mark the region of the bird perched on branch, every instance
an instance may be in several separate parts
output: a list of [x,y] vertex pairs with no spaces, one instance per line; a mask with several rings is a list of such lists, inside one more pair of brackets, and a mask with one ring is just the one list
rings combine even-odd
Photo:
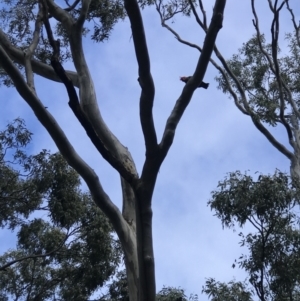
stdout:
[[[201,82],[198,86],[199,89],[200,87],[206,89],[208,88],[209,84],[210,83]],[[191,77],[191,76],[186,77],[184,76],[179,78],[181,79],[180,80],[186,83],[188,82]]]

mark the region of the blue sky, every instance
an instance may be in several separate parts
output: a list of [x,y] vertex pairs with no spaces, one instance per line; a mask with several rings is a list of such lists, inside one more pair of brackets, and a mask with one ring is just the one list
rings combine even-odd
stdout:
[[[200,293],[206,277],[214,277],[220,281],[229,281],[234,277],[238,280],[244,280],[245,274],[236,268],[231,268],[233,262],[243,251],[238,244],[238,231],[234,233],[230,230],[223,230],[220,222],[213,214],[207,206],[211,191],[216,189],[218,181],[223,180],[226,174],[235,170],[266,173],[273,173],[276,168],[289,173],[289,162],[259,133],[248,117],[239,112],[232,101],[218,89],[214,78],[218,73],[210,64],[204,80],[210,83],[209,90],[199,89],[197,90],[179,125],[173,145],[160,171],[153,199],[154,218],[153,222],[157,283],[158,291],[163,285],[172,286],[180,286],[190,293],[198,293],[200,301],[209,299]],[[85,38],[84,46],[88,63],[94,80],[100,109],[105,121],[122,143],[130,149],[140,173],[143,164],[145,151],[141,128],[139,123],[138,106],[140,90],[137,80],[137,66],[131,36],[129,21],[126,19],[115,27],[110,40],[102,44],[97,44]],[[191,75],[194,71],[199,55],[197,51],[179,43],[168,31],[160,26],[159,16],[153,7],[143,10],[144,21],[151,61],[151,68],[156,86],[156,95],[154,109],[155,126],[160,139],[166,120],[183,87],[183,83],[179,81],[179,76]],[[57,120],[78,152],[97,172],[104,188],[114,202],[121,208],[121,196],[119,176],[100,156],[88,139],[67,104],[68,98],[63,85],[51,82],[36,76],[36,88],[40,98]],[[227,4],[223,26],[216,42],[225,58],[228,58],[251,37],[254,32],[250,5],[250,1],[230,0]],[[36,118],[24,101],[12,88],[0,87],[0,128],[3,129],[7,123],[18,117],[24,118],[28,127],[34,134],[31,150],[35,154],[42,149],[58,150],[46,131],[40,126]],[[177,16],[173,25],[182,37],[201,46],[203,42],[203,34],[193,19]],[[261,21],[260,26],[269,37],[271,16],[268,11],[267,1],[259,0],[257,6]],[[14,246],[14,237],[12,233],[5,231],[0,234],[0,252]],[[290,16],[285,14],[281,22],[281,39],[284,33],[291,30]],[[272,133],[287,146],[287,137],[281,127],[272,129]],[[212,13],[213,1],[204,1],[209,21]],[[289,0],[299,21],[300,9],[296,7],[298,0]],[[65,68],[74,70],[70,63]]]

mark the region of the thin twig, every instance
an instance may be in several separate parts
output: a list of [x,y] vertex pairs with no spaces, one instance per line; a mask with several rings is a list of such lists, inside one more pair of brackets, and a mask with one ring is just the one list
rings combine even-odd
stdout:
[[282,3],[277,10],[276,8],[276,4],[277,4],[275,1],[275,8],[274,17],[271,28],[272,38],[272,56],[274,64],[275,70],[275,74],[278,85],[279,92],[280,106],[280,118],[282,122],[286,129],[291,146],[294,148],[293,134],[289,124],[287,122],[284,117],[285,103],[283,91],[283,84],[282,86],[283,80],[280,71],[277,54],[278,48],[279,26],[279,14],[281,9],[282,9],[285,2],[282,2]]
[[0,267],[0,271],[5,271],[6,269],[7,268],[16,263],[19,262],[29,259],[41,258],[49,256],[61,249],[61,248],[69,237],[68,233],[65,238],[57,248],[52,250],[53,251],[48,252],[44,254],[31,255],[22,257],[11,261]]
[[193,0],[188,0],[190,5],[195,18],[197,22],[200,26],[206,33],[207,29],[204,24],[200,19],[195,7],[195,6],[192,1]]
[[199,4],[202,14],[203,18],[203,22],[205,31],[207,30],[207,21],[206,10],[205,12],[202,0],[199,0]]
[[[257,38],[259,47],[262,54],[264,55],[268,62],[270,68],[272,72],[275,76],[276,78],[276,72],[275,68],[274,63],[271,57],[264,48],[262,44],[261,37],[262,36],[259,27],[259,22],[254,3],[254,0],[251,0],[252,10],[255,20],[253,20],[253,24],[255,29],[257,33]],[[300,113],[295,102],[294,102],[291,91],[290,90],[285,82],[281,82],[288,95],[288,100],[290,104],[291,104],[296,115],[300,118]],[[274,9],[272,5],[272,9],[270,6],[271,11],[274,12]]]
[[[222,75],[225,80],[228,87],[229,92],[233,98],[236,106],[243,114],[250,115],[244,108],[240,103],[237,95],[233,90],[232,86],[227,75],[223,68],[219,65],[218,65],[214,59],[210,58],[210,61],[213,65]],[[180,35],[163,20],[163,17],[159,6],[156,7],[161,19],[161,23],[163,27],[164,27],[172,33],[179,42],[193,48],[197,49],[200,53],[202,52],[202,48],[198,45],[187,41],[181,38]],[[229,72],[229,74],[232,74],[224,58],[223,58],[218,50],[215,45],[214,51],[217,55],[219,59],[223,64],[224,66],[228,67],[226,68]],[[240,85],[238,80],[236,78],[236,81],[235,81],[238,87]],[[205,30],[205,25],[203,25],[203,30]]]
[[274,13],[274,7],[272,1],[273,0],[268,0],[270,10]]
[[275,76],[275,68],[272,61],[271,57],[263,47],[261,39],[262,36],[260,31],[259,24],[259,20],[256,11],[254,1],[256,0],[251,0],[252,12],[254,16],[255,20],[252,20],[255,30],[256,30],[258,43],[260,50],[266,58],[269,64],[270,69],[271,69]]
[[[1,45],[12,60],[24,66],[25,64],[24,56],[24,52],[13,45],[9,40],[4,32],[3,32],[0,27],[0,43]],[[52,81],[61,82],[61,81],[57,76],[52,67],[42,62],[35,59],[31,58],[31,64],[33,72],[45,78],[52,80]],[[68,76],[72,79],[72,81],[76,87],[79,87],[79,82],[77,73],[73,71],[66,71]]]
[[289,5],[289,1],[286,1],[286,5],[288,10],[290,13],[292,17],[292,22],[295,30],[296,40],[297,38],[298,47],[300,47],[300,25],[297,25],[296,21],[295,16],[292,9],[291,9]]
[[28,86],[34,91],[35,91],[34,80],[34,74],[32,68],[31,60],[39,41],[40,31],[41,31],[43,14],[41,5],[39,2],[39,10],[38,12],[34,30],[33,34],[33,38],[31,43],[28,48],[24,51],[25,55],[25,65],[24,63],[25,68],[25,72]]

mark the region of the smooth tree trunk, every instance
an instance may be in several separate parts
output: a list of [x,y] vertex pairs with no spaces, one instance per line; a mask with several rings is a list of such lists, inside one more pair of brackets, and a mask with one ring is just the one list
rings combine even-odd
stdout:
[[[182,90],[166,123],[161,141],[158,143],[152,114],[155,92],[150,66],[150,61],[142,17],[137,0],[123,0],[130,21],[135,52],[139,69],[138,76],[141,89],[140,102],[140,120],[146,147],[146,156],[141,176],[137,173],[134,162],[127,148],[123,146],[106,125],[101,115],[97,100],[93,81],[90,74],[83,49],[82,40],[83,25],[88,15],[91,0],[82,0],[79,18],[75,19],[68,11],[60,7],[52,0],[40,0],[39,5],[38,17],[36,21],[32,42],[25,51],[26,55],[22,55],[23,51],[14,46],[4,32],[0,28],[0,65],[10,77],[20,95],[29,105],[40,122],[45,128],[70,166],[74,168],[86,183],[95,202],[111,222],[118,236],[124,252],[130,301],[154,301],[156,296],[155,277],[155,264],[153,247],[152,224],[152,198],[159,169],[165,158],[173,142],[177,126],[194,93],[205,74],[214,47],[218,32],[222,27],[223,16],[226,0],[216,0],[212,19],[207,31],[202,50],[197,63],[194,74]],[[69,105],[78,121],[85,130],[93,145],[103,157],[120,175],[123,199],[122,213],[105,192],[98,177],[93,168],[86,163],[78,154],[55,119],[45,107],[36,92],[33,77],[33,73],[64,84],[69,98]],[[66,71],[60,63],[60,42],[54,38],[49,20],[49,16],[62,25],[69,39],[71,52],[76,72]],[[45,26],[49,42],[53,50],[51,61],[51,66],[33,59],[34,52],[38,44],[41,24]],[[16,63],[25,65],[26,77],[21,74]],[[79,88],[79,97],[75,88]]]

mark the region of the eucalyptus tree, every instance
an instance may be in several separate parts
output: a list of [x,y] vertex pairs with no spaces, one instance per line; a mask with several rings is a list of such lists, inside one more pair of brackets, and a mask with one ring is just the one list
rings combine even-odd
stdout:
[[8,125],[4,131],[0,131],[0,228],[4,228],[16,234],[17,242],[16,247],[5,250],[4,254],[0,254],[0,300],[74,300],[81,301],[88,300],[92,296],[101,295],[99,291],[116,273],[122,260],[123,255],[120,245],[108,220],[93,201],[89,193],[83,193],[80,187],[81,183],[78,173],[68,165],[66,161],[59,153],[51,154],[45,150],[35,155],[27,155],[32,135],[25,127],[24,121],[18,119]]
[[[256,5],[262,7],[262,1],[249,0],[253,16],[254,36],[245,43],[238,52],[228,60],[224,57],[216,44],[214,48],[214,54],[209,61],[216,68],[219,74],[216,78],[220,89],[234,100],[235,106],[244,114],[250,117],[255,126],[277,150],[291,161],[291,175],[295,178],[300,178],[300,142],[299,138],[300,106],[300,75],[299,71],[300,57],[300,24],[292,8],[292,4],[299,10],[298,1],[286,0],[281,1],[275,0],[267,0],[263,3],[269,8],[271,21],[270,28],[270,41],[267,43],[267,36],[263,32],[260,26],[260,20],[265,22],[269,17],[265,12],[259,16]],[[195,49],[201,53],[204,49],[199,45],[185,39],[182,33],[176,30],[172,22],[175,15],[182,12],[191,10],[191,14],[195,21],[195,26],[199,26],[204,32],[208,32],[207,15],[202,0],[199,1],[199,11],[192,0],[185,1],[179,0],[173,1],[167,6],[160,0],[155,0],[156,8],[160,16],[162,25],[174,35],[179,42]],[[289,33],[281,36],[283,20],[279,23],[283,15],[290,18]],[[272,127],[282,126],[287,136],[283,138],[272,133]],[[280,45],[289,51],[281,52]],[[287,22],[283,18],[286,28]],[[285,45],[284,40],[289,44]]]
[[[4,83],[13,85],[32,110],[40,122],[46,129],[57,146],[61,154],[86,182],[94,201],[109,219],[118,236],[124,252],[130,300],[155,300],[155,271],[152,236],[152,212],[151,201],[159,169],[172,144],[177,126],[196,89],[203,79],[218,33],[222,26],[223,14],[226,0],[215,0],[213,14],[193,76],[181,92],[167,121],[161,140],[158,140],[153,119],[152,109],[154,101],[154,88],[146,39],[139,5],[143,6],[152,3],[151,1],[124,0],[124,3],[118,1],[76,0],[71,4],[66,0],[65,7],[60,6],[61,1],[47,0],[35,0],[17,1],[7,0],[1,10],[0,51],[0,63]],[[87,34],[87,23],[95,21],[101,24],[92,31],[91,39],[98,41],[108,38],[112,25],[125,15],[129,17],[138,67],[138,76],[141,92],[139,105],[140,111],[140,120],[146,148],[145,160],[140,177],[136,170],[135,164],[129,151],[117,138],[107,126],[101,115],[101,109],[98,104],[93,81],[83,51],[83,35]],[[34,78],[34,73],[50,80],[59,82],[64,84],[69,97],[69,106],[86,132],[92,143],[103,157],[120,175],[123,198],[122,213],[105,192],[95,171],[78,154],[55,119],[44,106],[42,100],[43,95],[37,95]],[[63,68],[63,62],[69,58],[73,60],[75,72],[68,71]],[[183,12],[189,14],[190,8]],[[79,97],[75,88],[79,88]]]
[[[69,166],[64,158],[58,153],[52,154],[44,150],[36,155],[28,155],[32,134],[26,128],[23,119],[17,119],[0,132],[0,228],[6,229],[16,233],[17,241],[16,247],[8,249],[0,256],[0,300],[65,300],[84,301],[88,300],[111,301],[129,301],[127,276],[125,270],[119,270],[122,266],[123,253],[109,221],[93,201],[89,193],[84,193],[80,188],[80,178],[76,171]],[[199,296],[191,294],[188,298],[182,288],[165,287],[156,294],[156,300],[163,301],[197,301]]]
[[213,192],[209,205],[221,221],[223,227],[235,229],[242,228],[239,233],[241,247],[246,247],[248,252],[240,256],[233,265],[243,269],[247,274],[247,278],[244,282],[233,280],[228,283],[219,282],[212,278],[208,278],[202,292],[207,294],[212,301],[224,300],[251,301],[257,300],[264,301],[298,301],[300,296],[300,237],[299,224],[300,220],[298,212],[300,197],[299,182],[291,181],[291,177],[277,170],[274,175],[259,175],[256,181],[249,175],[238,172],[231,172],[224,180],[219,182],[218,189]]

